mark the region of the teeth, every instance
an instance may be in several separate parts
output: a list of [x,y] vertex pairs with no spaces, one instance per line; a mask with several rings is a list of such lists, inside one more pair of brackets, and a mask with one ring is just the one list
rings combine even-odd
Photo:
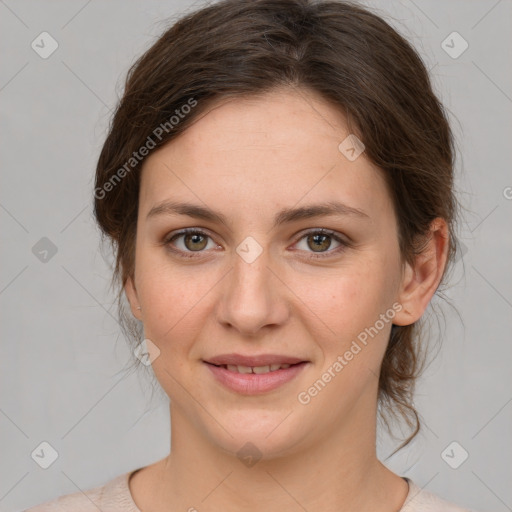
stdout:
[[254,367],[253,369],[253,373],[258,374],[266,373],[270,372],[270,366],[262,366],[258,367]]
[[226,365],[227,370],[234,372],[245,374],[251,373],[260,374],[266,373],[280,369],[286,369],[290,367],[290,364],[274,364],[265,366],[251,367],[239,365],[230,365]]

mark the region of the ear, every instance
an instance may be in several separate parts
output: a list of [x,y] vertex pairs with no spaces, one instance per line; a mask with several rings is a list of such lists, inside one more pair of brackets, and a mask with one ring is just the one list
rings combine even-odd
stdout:
[[407,263],[399,290],[398,302],[404,307],[394,316],[393,323],[397,325],[409,325],[415,322],[422,316],[439,285],[447,262],[449,243],[448,225],[443,218],[436,218],[431,224],[427,242],[421,254],[417,255],[413,264]]
[[132,277],[128,277],[124,289],[126,296],[130,304],[131,311],[134,317],[138,319],[138,320],[142,320],[141,308],[139,302],[137,293],[134,282]]

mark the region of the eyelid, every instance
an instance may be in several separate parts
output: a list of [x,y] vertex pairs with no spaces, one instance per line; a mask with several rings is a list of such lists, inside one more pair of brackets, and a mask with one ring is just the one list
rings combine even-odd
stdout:
[[[308,235],[313,234],[318,234],[327,235],[335,240],[341,245],[337,248],[321,252],[306,251],[309,255],[304,257],[307,259],[316,259],[333,257],[339,254],[348,247],[352,246],[351,242],[343,234],[336,231],[325,228],[310,228],[297,234],[296,240],[293,245],[295,245]],[[302,253],[301,250],[295,250]]]
[[189,257],[194,257],[194,253],[197,253],[199,255],[202,253],[207,253],[207,251],[183,251],[179,249],[173,248],[170,242],[182,236],[189,234],[198,234],[206,237],[213,241],[217,246],[219,245],[214,238],[206,228],[200,228],[190,227],[188,228],[183,228],[179,230],[172,232],[163,237],[161,244],[166,247],[170,250],[175,253],[182,254],[189,254],[193,256],[186,256]]

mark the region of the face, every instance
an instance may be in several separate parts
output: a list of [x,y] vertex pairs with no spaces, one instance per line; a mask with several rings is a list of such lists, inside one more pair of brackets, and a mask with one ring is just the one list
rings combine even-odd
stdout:
[[338,147],[349,134],[341,113],[312,92],[283,90],[245,99],[223,100],[174,140],[151,154],[144,163],[141,179],[134,275],[125,288],[134,314],[143,321],[145,336],[161,351],[153,363],[154,373],[171,400],[171,413],[181,417],[181,423],[222,449],[235,452],[249,440],[267,457],[295,451],[336,436],[338,432],[356,433],[374,422],[380,366],[393,323],[400,323],[400,294],[404,276],[398,245],[397,223],[389,193],[380,171],[362,154],[352,162]]

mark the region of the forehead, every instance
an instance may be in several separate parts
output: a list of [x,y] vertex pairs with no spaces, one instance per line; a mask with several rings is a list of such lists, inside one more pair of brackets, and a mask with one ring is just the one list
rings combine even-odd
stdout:
[[233,204],[246,205],[248,209],[266,208],[272,205],[293,205],[299,201],[336,200],[357,203],[355,207],[371,206],[383,209],[389,201],[381,172],[366,157],[364,152],[354,161],[349,160],[338,146],[350,135],[344,118],[340,111],[317,95],[305,90],[279,90],[256,96],[225,100],[210,105],[186,131],[148,156],[144,162],[141,185],[141,204],[147,211],[156,202],[163,201],[170,195],[216,203],[225,209]]

